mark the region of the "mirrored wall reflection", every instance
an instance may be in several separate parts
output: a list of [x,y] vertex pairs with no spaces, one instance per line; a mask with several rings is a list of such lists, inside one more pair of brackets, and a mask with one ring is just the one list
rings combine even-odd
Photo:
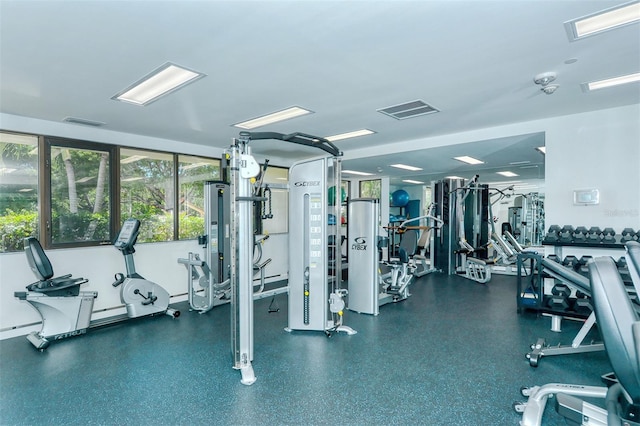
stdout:
[[545,203],[544,184],[543,180],[516,182],[512,184],[494,184],[489,187],[497,188],[491,192],[493,220],[498,231],[503,234],[507,230],[515,237],[519,244],[526,247],[541,245],[545,230]]

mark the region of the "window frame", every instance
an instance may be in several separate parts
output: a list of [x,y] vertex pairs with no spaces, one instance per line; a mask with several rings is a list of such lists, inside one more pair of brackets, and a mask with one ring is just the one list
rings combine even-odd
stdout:
[[[174,190],[173,201],[175,207],[173,217],[173,235],[171,241],[187,241],[180,239],[180,218],[179,211],[180,189],[180,156],[196,157],[217,162],[219,167],[219,179],[223,179],[225,166],[224,160],[218,157],[153,149],[142,147],[97,142],[62,136],[43,135],[32,132],[16,132],[0,128],[0,132],[19,134],[30,136],[37,138],[38,161],[37,168],[38,172],[37,183],[37,228],[35,232],[44,249],[96,247],[104,245],[112,245],[119,231],[122,222],[121,201],[121,186],[120,165],[121,149],[125,149],[170,155],[173,169],[173,177],[172,182]],[[53,238],[53,222],[52,201],[54,193],[51,187],[52,160],[51,155],[52,147],[57,147],[81,150],[100,151],[107,152],[109,156],[108,176],[109,218],[109,240],[100,240],[64,242],[54,243]],[[278,166],[271,167],[288,170],[288,167]],[[7,251],[0,254],[15,253],[15,251]],[[273,188],[281,185],[272,183]],[[285,182],[282,187],[288,187]]]
[[[117,160],[117,145],[112,145],[60,137],[46,136],[39,136],[39,152],[43,160],[40,164],[41,169],[39,185],[41,189],[39,196],[41,208],[39,212],[39,239],[44,248],[49,249],[84,247],[91,247],[103,245],[111,245],[117,234],[120,222],[119,208],[115,208],[120,203],[119,190],[119,178],[116,166],[119,164]],[[52,225],[53,221],[52,206],[51,167],[51,146],[108,152],[110,157],[108,170],[109,174],[109,197],[110,201],[109,214],[109,240],[79,242],[54,243],[52,236]]]

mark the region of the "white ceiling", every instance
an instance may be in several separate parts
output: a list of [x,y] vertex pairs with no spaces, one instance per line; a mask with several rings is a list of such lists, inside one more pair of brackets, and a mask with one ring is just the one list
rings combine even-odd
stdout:
[[[224,148],[240,131],[231,124],[296,105],[309,109],[315,113],[255,130],[259,131],[296,132],[325,136],[366,128],[378,133],[335,143],[344,151],[371,148],[371,158],[345,161],[343,167],[393,176],[394,181],[406,177],[422,180],[467,171],[450,158],[455,155],[475,155],[487,162],[485,174],[500,169],[514,169],[512,162],[531,161],[520,176],[533,179],[544,177],[544,158],[532,148],[544,143],[544,134],[524,135],[451,147],[419,150],[423,138],[512,123],[640,103],[640,83],[584,94],[580,83],[640,71],[640,26],[636,24],[570,43],[562,23],[625,2],[620,0],[386,1],[58,1],[0,0],[0,109],[2,113],[60,122],[68,116],[104,122],[104,129]],[[114,101],[111,97],[167,61],[205,73],[206,77],[145,107]],[[419,99],[439,109],[439,113],[403,120],[392,119],[376,110]],[[255,141],[254,153],[293,161],[310,155],[309,149],[276,141]],[[532,81],[537,73],[555,71],[560,88],[552,95],[545,95]],[[376,146],[415,140],[416,152],[375,157]],[[404,172],[386,167],[396,161],[423,167],[424,172]]]

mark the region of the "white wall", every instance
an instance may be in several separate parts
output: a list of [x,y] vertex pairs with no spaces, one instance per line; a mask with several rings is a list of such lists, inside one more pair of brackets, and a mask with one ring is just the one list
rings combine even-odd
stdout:
[[[636,105],[628,107],[606,110],[555,119],[546,130],[546,185],[545,189],[546,225],[556,224],[560,225],[612,227],[619,233],[625,227],[640,229],[640,107]],[[597,188],[600,192],[600,204],[593,206],[573,206],[573,190]]]

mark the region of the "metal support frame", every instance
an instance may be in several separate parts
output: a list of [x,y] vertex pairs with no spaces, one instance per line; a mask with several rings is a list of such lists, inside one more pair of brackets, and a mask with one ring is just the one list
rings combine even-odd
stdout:
[[256,198],[252,196],[251,179],[256,177],[260,171],[260,166],[251,155],[247,139],[235,140],[233,146],[225,153],[229,164],[230,192],[231,201],[230,205],[231,263],[230,275],[231,285],[231,346],[234,363],[232,368],[240,370],[242,376],[241,383],[247,385],[253,384],[256,379],[251,362],[253,361],[253,264],[252,259],[254,242],[252,232],[252,205]]

